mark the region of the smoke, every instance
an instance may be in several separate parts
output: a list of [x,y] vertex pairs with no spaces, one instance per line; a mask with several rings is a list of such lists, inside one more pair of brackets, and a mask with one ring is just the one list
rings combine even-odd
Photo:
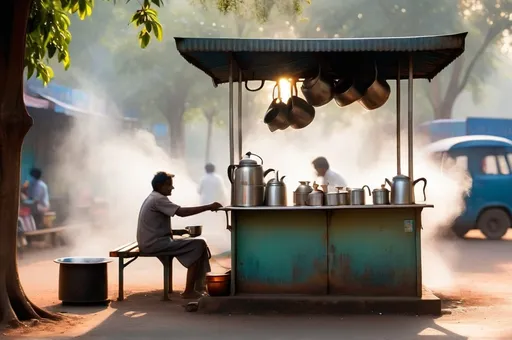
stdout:
[[[366,185],[373,189],[383,184],[386,177],[391,181],[396,172],[396,137],[394,132],[396,119],[395,114],[384,109],[379,112],[363,112],[356,103],[350,107],[342,109],[332,103],[317,110],[317,117],[307,128],[300,130],[289,129],[271,134],[262,122],[253,121],[254,126],[245,141],[244,152],[250,151],[262,157],[264,161],[264,167],[279,170],[281,176],[286,175],[288,205],[293,203],[293,192],[301,180],[315,181],[316,177],[311,161],[321,155],[327,158],[332,169],[340,174],[346,179],[348,186],[354,188]],[[426,203],[433,204],[435,208],[425,208],[422,213],[422,259],[423,281],[430,288],[447,288],[453,286],[451,266],[457,259],[457,254],[438,237],[441,233],[445,235],[450,224],[464,209],[464,198],[471,184],[464,169],[453,167],[446,171],[427,154],[422,151],[423,140],[417,135],[414,150],[414,179],[425,177],[428,182],[426,189]],[[401,145],[402,153],[401,164],[402,174],[408,174],[407,161],[407,136],[402,132]],[[422,182],[415,187],[416,203],[423,203]],[[366,196],[366,200],[371,203],[371,197]]]

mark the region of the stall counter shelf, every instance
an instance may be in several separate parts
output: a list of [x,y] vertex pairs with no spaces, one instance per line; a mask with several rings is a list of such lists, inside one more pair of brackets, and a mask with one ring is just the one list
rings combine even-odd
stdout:
[[393,297],[422,297],[421,258],[421,213],[423,208],[430,208],[434,205],[415,204],[411,205],[381,205],[347,206],[225,207],[224,211],[231,212],[232,274],[231,295],[258,295],[287,294]]

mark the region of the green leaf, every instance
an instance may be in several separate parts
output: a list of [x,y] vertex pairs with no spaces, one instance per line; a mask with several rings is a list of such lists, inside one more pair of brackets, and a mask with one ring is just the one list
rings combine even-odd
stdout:
[[147,47],[150,41],[151,36],[150,35],[144,28],[139,34],[139,41],[140,47],[144,49],[145,48]]
[[161,41],[162,41],[163,37],[163,29],[160,23],[156,21],[154,21],[151,23],[153,27],[153,33],[158,40]]

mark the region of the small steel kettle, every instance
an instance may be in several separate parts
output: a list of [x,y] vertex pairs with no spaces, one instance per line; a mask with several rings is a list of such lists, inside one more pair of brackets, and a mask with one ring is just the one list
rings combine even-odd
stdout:
[[286,206],[287,204],[286,185],[283,180],[284,180],[285,176],[279,177],[279,171],[276,172],[276,177],[271,179],[267,183],[265,193],[265,202],[267,206]]
[[294,192],[294,205],[297,206],[303,206],[307,205],[308,196],[313,190],[313,188],[309,185],[310,181],[299,181],[300,185],[298,186]]
[[391,203],[399,205],[415,204],[414,187],[417,183],[422,182],[424,183],[423,189],[424,201],[426,201],[426,195],[425,191],[427,184],[427,180],[424,178],[420,178],[413,181],[407,176],[403,175],[398,175],[393,178],[392,182],[386,178],[385,181],[391,188]]

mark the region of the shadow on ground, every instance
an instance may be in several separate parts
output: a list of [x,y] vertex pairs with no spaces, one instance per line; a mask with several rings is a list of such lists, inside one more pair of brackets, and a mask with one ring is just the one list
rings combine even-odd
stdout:
[[161,301],[162,291],[130,295],[124,302],[113,302],[110,307],[115,310],[109,317],[96,327],[79,338],[84,339],[161,339],[175,338],[192,339],[241,339],[247,340],[256,339],[312,339],[316,338],[329,339],[423,339],[469,339],[439,325],[434,317],[380,316],[300,316],[270,315],[209,315],[186,312],[184,308],[186,302],[174,294],[169,302]]

